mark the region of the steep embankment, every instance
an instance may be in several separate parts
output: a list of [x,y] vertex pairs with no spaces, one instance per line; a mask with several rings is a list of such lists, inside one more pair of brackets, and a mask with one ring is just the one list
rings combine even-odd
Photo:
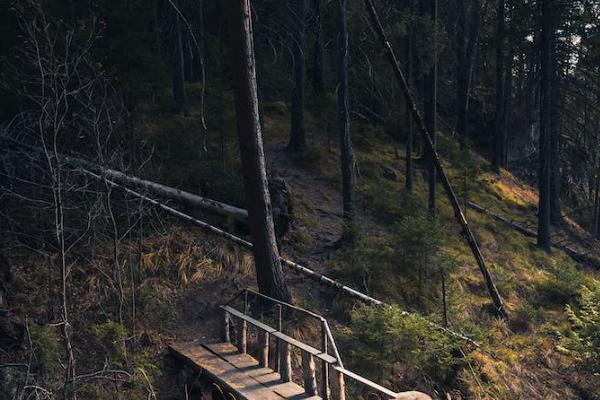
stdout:
[[[482,349],[470,353],[468,363],[451,384],[432,384],[432,388],[446,388],[454,398],[578,398],[579,377],[568,367],[574,362],[571,357],[556,350],[568,325],[564,307],[573,302],[581,286],[598,277],[597,271],[576,263],[563,251],[555,249],[549,254],[536,248],[534,239],[489,216],[469,209],[467,214],[511,315],[509,322],[496,320],[490,312],[490,302],[480,273],[469,249],[460,239],[445,194],[440,186],[438,193],[440,228],[443,232],[439,250],[449,273],[446,279],[449,321],[454,329],[471,333],[482,343]],[[338,152],[336,148],[335,128],[324,118],[307,115],[307,150],[302,155],[291,155],[285,151],[288,128],[284,104],[275,103],[268,106],[265,131],[266,151],[271,169],[288,180],[294,195],[297,217],[295,231],[286,242],[285,251],[307,262],[311,267],[335,276],[384,301],[400,304],[402,309],[417,310],[439,321],[441,298],[435,268],[426,265],[419,281],[399,275],[406,260],[396,258],[399,235],[404,221],[424,205],[427,188],[425,172],[417,165],[414,197],[404,194],[404,148],[378,128],[358,123],[353,126],[359,172],[358,185],[360,208],[356,247],[352,250],[332,246],[342,233]],[[534,188],[504,170],[499,176],[490,172],[486,161],[480,157],[466,154],[452,138],[441,136],[439,149],[456,191],[464,202],[473,202],[535,230],[537,194]],[[554,239],[588,253],[594,251],[575,225],[567,220],[570,232],[556,230]],[[296,293],[299,302],[315,303],[299,287]],[[371,370],[374,378],[380,373]]]

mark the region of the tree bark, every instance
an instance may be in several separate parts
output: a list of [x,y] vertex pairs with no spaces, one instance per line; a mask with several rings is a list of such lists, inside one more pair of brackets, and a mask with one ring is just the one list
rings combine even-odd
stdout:
[[306,66],[305,48],[306,36],[306,0],[292,0],[292,10],[293,30],[292,34],[293,60],[293,84],[291,104],[291,124],[290,139],[288,149],[295,153],[303,150],[305,146],[304,107],[305,88]]
[[344,218],[347,224],[352,224],[355,216],[354,191],[354,154],[350,131],[349,90],[349,77],[348,79],[349,57],[347,15],[348,4],[347,0],[337,0],[338,6],[338,22],[337,57],[338,86],[337,99],[337,105],[339,121],[342,183],[343,203]]
[[600,239],[600,177],[597,172],[595,180],[595,185],[594,208],[594,218],[593,225],[595,229],[591,233],[598,239]]
[[503,157],[502,147],[503,148],[505,130],[504,127],[504,50],[505,30],[505,0],[498,0],[497,15],[496,48],[496,92],[495,115],[495,121],[493,142],[492,155],[492,166],[495,172],[499,173]]
[[230,0],[231,11],[231,32],[232,70],[237,126],[244,180],[248,217],[253,246],[253,250],[258,287],[261,293],[277,299],[290,302],[291,298],[285,282],[276,242],[267,182],[263,145],[258,106],[251,12],[249,0]]
[[561,89],[560,91],[561,74],[557,55],[558,47],[557,35],[556,31],[557,21],[556,16],[557,10],[553,10],[553,26],[551,50],[551,60],[552,76],[550,92],[551,94],[551,103],[550,152],[551,165],[550,169],[550,218],[552,224],[557,225],[562,221],[560,196],[561,190],[561,168],[560,145],[561,121]]
[[[406,174],[405,189],[409,192],[413,191],[414,178],[413,153],[413,121],[409,103],[406,101],[406,124],[407,130],[406,153]],[[405,52],[408,84],[410,85],[413,77],[413,53],[412,49],[414,41],[415,30],[414,23],[411,19],[405,45]],[[411,14],[414,14],[413,0],[408,0],[408,7],[411,11]]]
[[542,0],[541,73],[540,129],[539,148],[540,158],[538,179],[539,193],[538,220],[538,246],[549,251],[551,246],[550,237],[550,177],[551,150],[550,146],[551,126],[551,108],[552,50],[552,42],[553,34],[552,17],[551,17],[554,4],[554,0]]
[[169,5],[170,44],[171,60],[173,94],[177,113],[184,114],[186,113],[186,100],[184,82],[184,78],[185,74],[184,69],[184,60],[180,19],[177,12],[173,7]]
[[473,72],[476,57],[480,34],[482,7],[481,0],[474,0],[471,7],[470,20],[470,27],[468,39],[465,44],[466,11],[463,0],[457,1],[458,15],[457,44],[458,71],[457,72],[457,93],[458,113],[456,130],[462,143],[469,136],[468,122],[469,104]]
[[506,169],[508,168],[509,139],[509,126],[512,114],[511,112],[512,108],[512,97],[513,75],[514,51],[512,48],[509,52],[506,69],[504,89],[504,105],[503,116],[504,120],[503,125],[503,131],[502,159],[501,166]]
[[313,86],[316,93],[323,93],[325,89],[325,77],[323,61],[324,57],[323,51],[321,16],[321,0],[312,0],[314,17],[315,40],[314,45],[314,63]]
[[[433,62],[429,71],[425,78],[427,87],[427,98],[425,112],[425,120],[427,129],[431,136],[430,137],[434,148],[436,147],[437,115],[437,24],[437,0],[430,0],[430,15],[433,25],[433,35],[432,40],[433,46],[431,50]],[[435,219],[437,213],[436,206],[436,193],[437,177],[435,165],[429,153],[427,157],[428,161],[429,197],[428,205],[430,216]]]

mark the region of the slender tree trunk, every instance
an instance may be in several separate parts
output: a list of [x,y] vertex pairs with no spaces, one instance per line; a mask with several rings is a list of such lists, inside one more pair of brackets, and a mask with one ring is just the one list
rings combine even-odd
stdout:
[[306,38],[306,0],[292,0],[292,18],[294,27],[292,36],[293,58],[293,84],[291,104],[291,125],[290,140],[288,145],[288,149],[294,152],[302,151],[305,145],[304,104],[306,68],[305,46]]
[[551,104],[552,54],[552,40],[553,36],[552,17],[551,17],[554,4],[554,0],[542,0],[541,74],[540,134],[539,145],[540,158],[539,173],[538,177],[539,183],[538,230],[538,245],[549,252],[551,246],[550,237],[550,166],[551,149],[550,147],[551,125]]
[[505,132],[503,124],[504,124],[504,51],[505,31],[505,0],[498,0],[497,15],[496,50],[496,93],[495,116],[495,122],[492,155],[492,166],[495,172],[499,172],[503,157],[502,154],[502,149],[504,141],[503,135]]
[[473,71],[475,63],[481,28],[481,21],[482,7],[481,0],[474,0],[471,7],[470,18],[470,28],[467,42],[465,39],[466,35],[466,10],[463,0],[459,0],[455,3],[458,9],[458,17],[457,21],[458,28],[456,33],[457,37],[457,57],[458,61],[457,82],[457,101],[458,113],[456,130],[462,144],[469,135],[468,121],[470,93],[472,88]]
[[[551,93],[551,117],[550,140],[550,157],[551,161],[550,172],[550,216],[552,224],[558,225],[562,221],[560,196],[561,188],[561,169],[560,146],[561,118],[561,95],[560,91],[561,73],[558,66],[557,49],[558,43],[556,37],[556,16],[553,15],[553,19],[552,46],[551,50],[552,54],[551,58],[552,78],[550,91]],[[553,10],[553,14],[558,11]]]
[[314,45],[314,64],[313,87],[316,93],[323,93],[325,89],[325,77],[323,61],[324,57],[323,51],[321,18],[321,0],[312,0],[314,17],[315,40]]
[[447,298],[446,277],[446,273],[444,269],[442,269],[441,272],[441,284],[442,296],[443,318],[443,326],[447,328],[449,320],[448,317]]
[[262,59],[262,49],[264,48],[265,38],[265,32],[264,28],[265,24],[266,11],[265,7],[264,0],[254,0],[251,2],[253,14],[252,15],[253,19],[255,46],[256,73],[257,77],[257,89],[259,105],[259,109],[261,129],[264,129],[264,111],[263,113],[265,99],[264,95],[263,84],[264,68],[261,61]]
[[185,28],[182,32],[182,44],[184,64],[184,80],[188,82],[194,82],[195,77],[194,70],[194,61],[195,57],[194,52],[194,46],[192,37],[190,32]]
[[[430,0],[430,14],[433,25],[433,36],[432,40],[433,46],[431,50],[433,56],[433,60],[430,71],[425,77],[427,88],[427,98],[425,112],[425,120],[427,128],[431,135],[432,142],[435,148],[436,144],[437,118],[437,27],[437,0]],[[429,203],[429,212],[431,217],[435,218],[437,213],[436,206],[436,195],[437,175],[435,166],[432,158],[428,155]]]
[[592,235],[595,235],[596,238],[600,239],[600,175],[596,172],[595,183],[594,208],[593,223]]
[[169,6],[170,32],[170,46],[171,58],[172,78],[173,94],[177,113],[184,114],[186,113],[186,100],[184,84],[184,60],[180,19],[176,10],[171,6]]
[[502,148],[502,167],[506,169],[508,168],[509,139],[509,130],[508,128],[511,123],[512,97],[513,75],[513,65],[514,51],[511,45],[511,49],[509,53],[508,58],[505,77],[504,94],[505,99],[503,116],[504,120],[503,127],[504,131],[502,136],[504,141]]
[[[410,104],[406,101],[406,124],[407,130],[406,153],[406,178],[405,187],[408,192],[412,192],[413,190],[414,177],[413,158],[413,123],[412,114],[410,108]],[[414,24],[411,20],[409,27],[409,31],[407,35],[405,46],[405,53],[407,69],[407,79],[410,86],[412,78],[412,73],[413,53],[412,49],[414,37]],[[408,1],[411,11],[413,9],[411,0]]]
[[339,122],[342,182],[343,204],[344,218],[347,224],[352,225],[355,215],[354,192],[354,154],[350,131],[349,90],[349,81],[348,74],[349,62],[348,31],[347,20],[348,0],[337,0],[338,6],[338,26],[337,51],[337,62],[338,82],[337,103]]
[[251,12],[249,0],[230,0],[231,26],[232,73],[233,79],[238,132],[248,215],[258,286],[261,293],[285,301],[291,300],[285,281],[277,248],[267,181],[262,135],[259,118]]

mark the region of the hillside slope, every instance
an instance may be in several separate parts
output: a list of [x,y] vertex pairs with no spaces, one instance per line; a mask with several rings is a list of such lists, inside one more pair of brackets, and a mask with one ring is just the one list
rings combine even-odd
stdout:
[[[573,361],[569,356],[557,352],[561,336],[568,326],[564,306],[575,301],[580,286],[598,278],[598,271],[577,264],[562,251],[554,250],[549,254],[537,248],[534,240],[487,216],[468,209],[467,215],[511,316],[508,322],[497,320],[490,311],[490,301],[481,275],[469,249],[460,238],[448,201],[440,186],[438,194],[440,225],[444,237],[438,252],[447,256],[450,272],[447,279],[450,327],[473,335],[482,345],[482,349],[474,351],[470,362],[454,383],[446,386],[453,398],[579,398],[577,374],[568,368]],[[271,113],[266,119],[265,140],[270,167],[290,182],[298,210],[296,230],[286,244],[286,251],[326,274],[333,275],[384,301],[399,304],[402,309],[419,311],[437,322],[441,320],[439,287],[431,287],[415,300],[416,280],[398,275],[396,266],[404,260],[390,260],[388,249],[397,247],[397,224],[407,218],[418,206],[425,208],[426,184],[424,171],[418,168],[414,196],[407,197],[404,191],[404,157],[404,148],[377,127],[355,123],[353,128],[360,174],[358,181],[361,209],[358,226],[358,245],[353,249],[331,247],[342,233],[338,152],[333,139],[327,137],[328,123],[312,115],[307,117],[307,151],[301,155],[289,155],[285,150],[288,129],[285,112]],[[505,170],[499,175],[492,173],[483,157],[472,155],[466,161],[455,139],[442,137],[439,148],[456,191],[463,200],[472,201],[522,224],[534,227],[537,198],[536,190]],[[437,285],[434,268],[423,273],[423,287]],[[556,230],[555,239],[586,244],[563,230]],[[296,295],[300,301],[308,301],[303,289],[297,288]]]

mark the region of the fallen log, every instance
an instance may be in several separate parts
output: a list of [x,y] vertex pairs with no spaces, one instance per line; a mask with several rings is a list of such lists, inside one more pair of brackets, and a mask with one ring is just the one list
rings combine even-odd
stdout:
[[[108,168],[93,162],[79,158],[62,154],[57,155],[63,163],[68,167],[73,168],[80,168],[94,173],[118,183],[138,188],[142,188],[148,192],[180,202],[212,213],[221,215],[245,223],[247,219],[248,214],[246,210],[184,191],[179,189],[126,174],[120,171]],[[0,139],[7,141],[20,147],[26,148],[38,153],[43,152],[40,148],[36,146],[23,143],[4,135],[0,135]]]
[[[162,209],[170,214],[180,218],[209,232],[232,242],[245,249],[252,250],[252,243],[214,226],[184,213],[147,196],[126,187],[110,180],[106,180],[109,184]],[[315,271],[309,268],[289,260],[282,257],[281,260],[282,264],[294,271],[311,279],[321,284],[335,289],[340,292],[369,305],[381,307],[390,306],[382,301],[374,298]],[[476,347],[482,348],[477,342],[467,336],[432,322],[427,321],[430,326]],[[97,179],[103,178],[99,175],[83,168],[79,168],[82,172]],[[409,315],[409,312],[404,310],[403,315]]]
[[175,200],[203,210],[224,216],[245,223],[248,216],[247,210],[193,194],[182,190],[158,183],[132,176],[119,171],[103,167],[95,163],[78,158],[63,155],[62,160],[66,165],[72,168],[82,168],[105,177],[115,182],[131,186],[145,189],[157,195]]
[[[480,213],[488,216],[511,227],[526,236],[534,238],[537,238],[537,233],[523,225],[509,219],[477,204],[470,201],[467,204],[470,208]],[[594,268],[600,269],[600,258],[577,250],[566,244],[559,242],[553,241],[552,246],[560,250],[562,250],[574,260],[577,262],[588,265]]]
[[[246,224],[248,216],[247,210],[155,182],[147,180],[116,170],[104,167],[96,163],[76,157],[59,154],[60,159],[67,167],[84,169],[121,184],[132,187],[141,188],[150,193],[179,202],[200,210],[222,216]],[[281,239],[291,229],[293,222],[293,214],[290,188],[282,177],[275,177],[269,180],[269,187],[273,208],[273,215],[277,239]],[[22,147],[25,147],[37,152],[42,152],[38,147],[25,144],[5,136],[0,136],[0,138]]]

